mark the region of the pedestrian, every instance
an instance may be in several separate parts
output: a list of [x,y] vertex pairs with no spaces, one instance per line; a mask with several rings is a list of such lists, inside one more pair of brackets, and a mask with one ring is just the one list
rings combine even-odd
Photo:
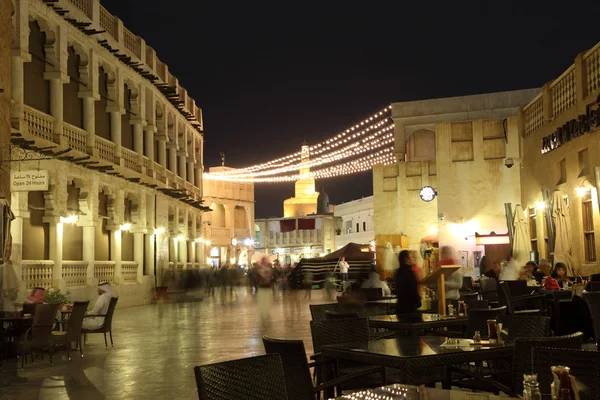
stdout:
[[305,299],[311,299],[311,294],[314,277],[313,272],[307,269],[301,272],[303,272],[303,285],[305,289]]
[[270,323],[270,310],[272,303],[273,293],[272,289],[273,283],[273,269],[268,257],[264,256],[261,261],[257,266],[256,273],[257,295],[257,303],[261,320],[263,327]]
[[421,316],[417,309],[421,307],[421,298],[418,292],[416,276],[412,270],[413,261],[408,250],[402,250],[399,255],[399,267],[395,272],[394,276],[397,300],[396,307],[396,313],[400,321],[416,321],[421,319]]
[[342,256],[339,262],[341,276],[342,282],[346,282],[348,279],[349,265],[345,260],[345,256]]

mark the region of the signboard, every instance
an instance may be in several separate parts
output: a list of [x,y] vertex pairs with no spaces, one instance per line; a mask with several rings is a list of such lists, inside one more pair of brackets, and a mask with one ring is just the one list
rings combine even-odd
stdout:
[[272,255],[285,254],[290,254],[290,248],[278,248],[276,249],[272,249],[271,252]]
[[300,254],[304,253],[304,249],[306,248],[303,247],[295,247],[293,250],[293,254],[299,255]]
[[47,191],[48,189],[49,176],[47,170],[34,170],[30,171],[11,171],[10,190],[14,192],[25,191]]
[[323,246],[317,245],[313,245],[315,246],[311,246],[311,250],[316,251],[323,251]]

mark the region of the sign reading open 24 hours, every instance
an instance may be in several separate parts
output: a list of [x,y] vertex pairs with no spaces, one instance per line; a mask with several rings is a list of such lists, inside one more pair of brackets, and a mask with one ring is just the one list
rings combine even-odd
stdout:
[[426,186],[422,187],[419,194],[422,200],[426,202],[430,202],[436,197],[437,193],[433,187],[429,186]]
[[23,191],[48,191],[48,183],[49,179],[47,170],[34,170],[30,171],[11,171],[10,190],[14,192]]

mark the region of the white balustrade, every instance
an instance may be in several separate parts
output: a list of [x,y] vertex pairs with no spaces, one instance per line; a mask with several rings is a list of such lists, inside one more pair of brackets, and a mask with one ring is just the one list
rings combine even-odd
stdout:
[[101,5],[100,6],[100,26],[111,36],[116,40],[118,40],[117,26],[117,22],[116,18]]
[[36,287],[50,288],[52,285],[54,261],[49,260],[22,260],[21,264],[22,266],[22,280],[28,290],[29,289]]
[[74,126],[65,122],[63,125],[63,133],[67,139],[68,146],[73,149],[85,153],[87,146],[87,140],[88,132],[80,128]]
[[137,283],[138,263],[134,261],[121,261],[121,273],[124,283]]
[[87,286],[87,276],[88,262],[82,261],[68,261],[62,260],[62,277],[67,287],[82,286]]
[[573,65],[549,86],[551,92],[553,117],[555,118],[565,111],[572,107],[576,101],[575,69]]
[[94,261],[94,276],[99,282],[106,281],[114,284],[115,272],[115,261]]
[[596,93],[600,88],[600,43],[599,43],[584,55],[584,63],[586,70],[587,94],[590,95]]
[[141,172],[141,168],[139,164],[138,163],[138,154],[135,152],[131,150],[124,148],[122,148],[122,155],[124,162],[124,166],[129,169],[137,172]]
[[113,164],[115,160],[115,154],[116,144],[100,137],[96,136],[94,141],[97,152],[97,156],[102,160]]
[[542,95],[540,92],[540,95],[524,108],[524,116],[525,132],[525,136],[529,136],[542,127],[543,123],[543,102]]
[[44,139],[51,141],[53,140],[53,135],[55,120],[55,118],[33,108],[28,106],[24,106],[24,118],[27,123],[29,133]]

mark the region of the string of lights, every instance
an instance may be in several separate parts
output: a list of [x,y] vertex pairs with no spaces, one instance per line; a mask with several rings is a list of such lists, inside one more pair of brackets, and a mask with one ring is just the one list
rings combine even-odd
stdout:
[[[309,164],[300,164],[302,157],[301,152],[290,154],[265,163],[233,170],[208,173],[203,175],[209,179],[217,179],[217,177],[234,177],[238,178],[252,176],[274,175],[304,168],[309,168],[325,164],[334,161],[338,161],[355,156],[372,150],[372,148],[364,148],[372,141],[382,134],[393,129],[392,121],[390,117],[391,109],[390,105],[342,132],[319,143],[309,147],[309,153],[311,157]],[[364,138],[367,133],[371,135]],[[337,149],[340,145],[345,147]]]

